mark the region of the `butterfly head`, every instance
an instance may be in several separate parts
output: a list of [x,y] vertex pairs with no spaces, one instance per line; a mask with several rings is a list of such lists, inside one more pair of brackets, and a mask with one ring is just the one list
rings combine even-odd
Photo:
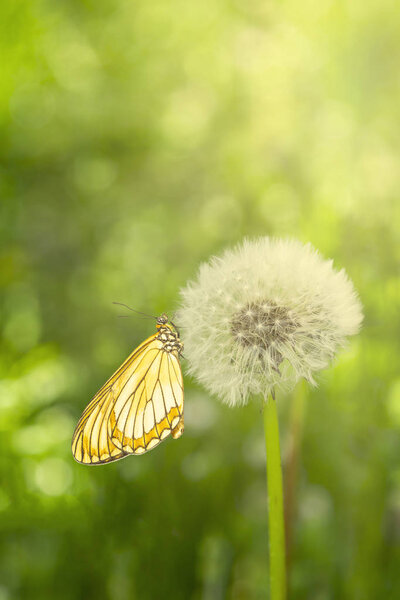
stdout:
[[168,324],[169,320],[168,316],[164,313],[158,317],[157,320],[157,329],[161,329],[159,328],[164,327]]

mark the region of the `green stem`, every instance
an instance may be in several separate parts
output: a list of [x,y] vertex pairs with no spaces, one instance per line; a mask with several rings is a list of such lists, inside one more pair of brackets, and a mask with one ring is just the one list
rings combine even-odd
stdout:
[[284,493],[285,501],[285,519],[286,541],[286,562],[288,587],[290,590],[290,580],[291,564],[293,541],[293,533],[294,525],[297,513],[297,498],[298,488],[299,466],[301,462],[301,450],[305,417],[307,396],[307,388],[304,380],[300,381],[295,390],[291,402],[289,432],[289,441],[287,455],[285,462]]
[[263,411],[266,447],[269,523],[270,582],[270,600],[286,600],[285,539],[284,526],[283,492],[278,419],[275,399],[270,396],[264,403]]

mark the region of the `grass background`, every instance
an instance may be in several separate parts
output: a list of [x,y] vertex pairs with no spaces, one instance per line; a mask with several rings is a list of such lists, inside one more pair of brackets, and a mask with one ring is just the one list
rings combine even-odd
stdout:
[[[365,328],[331,368],[320,375],[318,389],[296,392],[305,394],[304,430],[298,462],[297,497],[291,553],[291,598],[309,600],[369,600],[400,597],[400,469],[399,465],[400,387],[399,359],[400,321],[400,79],[400,13],[394,0],[313,1],[205,0],[201,2],[104,0],[6,0],[0,4],[0,304],[1,330],[0,353],[0,553],[0,600],[95,599],[255,600],[265,598],[268,585],[266,490],[262,421],[258,405],[232,410],[219,404],[186,376],[185,435],[178,441],[168,440],[154,452],[98,468],[86,468],[72,461],[70,441],[77,419],[91,397],[134,347],[154,330],[149,320],[115,318],[122,311],[111,303],[118,300],[150,313],[174,312],[179,300],[179,288],[195,275],[199,262],[250,235],[292,236],[312,243],[351,275],[365,307]],[[292,435],[293,397],[279,399],[284,464],[287,471]]]

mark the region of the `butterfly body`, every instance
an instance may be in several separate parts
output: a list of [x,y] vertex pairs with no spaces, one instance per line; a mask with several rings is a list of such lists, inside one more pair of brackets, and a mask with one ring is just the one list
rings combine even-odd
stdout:
[[157,332],[141,343],[96,394],[83,413],[74,432],[72,443],[72,452],[76,460],[84,464],[101,464],[117,460],[131,454],[141,454],[155,447],[170,434],[176,439],[182,435],[184,427],[183,408],[183,383],[179,359],[183,346],[178,333],[165,314],[157,318]]

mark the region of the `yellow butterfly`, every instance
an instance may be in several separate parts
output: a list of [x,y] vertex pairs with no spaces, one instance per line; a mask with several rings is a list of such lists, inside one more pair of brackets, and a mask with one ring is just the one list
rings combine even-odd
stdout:
[[156,321],[157,332],[140,344],[97,393],[84,411],[76,427],[72,441],[72,452],[75,459],[82,464],[101,464],[120,459],[130,454],[141,454],[155,447],[170,434],[176,439],[182,435],[184,428],[183,405],[183,382],[179,359],[183,346],[176,328],[169,320],[166,314],[162,314]]

